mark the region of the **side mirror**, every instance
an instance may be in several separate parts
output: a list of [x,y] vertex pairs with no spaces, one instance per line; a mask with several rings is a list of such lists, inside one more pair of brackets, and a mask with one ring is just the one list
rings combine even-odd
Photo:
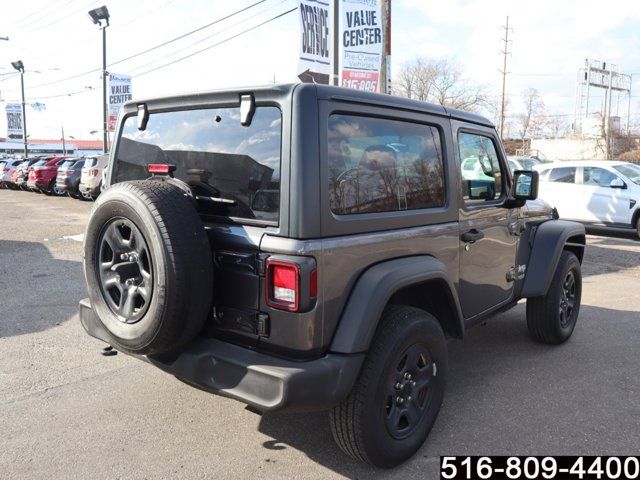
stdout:
[[516,170],[514,173],[513,182],[513,197],[517,200],[535,200],[538,195],[538,189],[539,175],[537,171]]
[[626,189],[627,187],[626,183],[621,179],[620,178],[616,178],[611,181],[610,186],[611,188]]

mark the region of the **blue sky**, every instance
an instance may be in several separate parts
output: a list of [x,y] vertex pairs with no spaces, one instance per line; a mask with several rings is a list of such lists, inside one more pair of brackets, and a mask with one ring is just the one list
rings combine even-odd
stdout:
[[[573,112],[576,70],[586,57],[616,63],[623,71],[635,73],[633,111],[640,114],[640,9],[633,1],[510,0],[393,0],[392,47],[394,73],[406,61],[418,56],[454,58],[463,67],[466,77],[485,86],[496,99],[500,89],[501,47],[502,26],[508,14],[514,31],[507,89],[510,100],[510,114],[516,114],[521,108],[521,92],[528,87],[538,88],[551,114],[569,114]],[[99,73],[92,73],[68,80],[63,79],[100,67],[100,33],[86,15],[87,9],[101,5],[102,1],[74,0],[30,0],[2,8],[0,19],[0,36],[10,36],[10,42],[0,41],[0,99],[10,101],[19,99],[19,78],[6,75],[13,73],[9,62],[21,58],[30,71],[26,74],[27,101],[46,103],[45,112],[28,111],[31,134],[35,137],[55,137],[63,124],[67,133],[78,138],[91,138],[89,132],[101,126]],[[295,81],[298,50],[298,17],[294,12],[225,43],[170,66],[136,76],[239,33],[297,5],[296,0],[267,0],[244,13],[178,41],[110,68],[114,73],[133,74],[133,97],[145,97],[244,85]],[[190,0],[105,0],[113,18],[108,31],[108,63],[122,59],[222,17],[256,1]],[[0,117],[0,134],[5,135],[5,121],[3,113]]]

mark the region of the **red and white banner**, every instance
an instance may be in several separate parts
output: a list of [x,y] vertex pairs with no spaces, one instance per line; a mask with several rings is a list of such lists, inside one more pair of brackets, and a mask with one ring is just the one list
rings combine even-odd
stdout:
[[340,54],[341,86],[376,92],[382,91],[379,82],[382,56],[383,52],[383,36],[381,12],[381,0],[340,0],[340,22],[339,26]]
[[108,80],[109,84],[108,93],[108,131],[112,133],[115,129],[120,111],[124,104],[132,99],[132,83],[131,76],[111,73],[110,72]]

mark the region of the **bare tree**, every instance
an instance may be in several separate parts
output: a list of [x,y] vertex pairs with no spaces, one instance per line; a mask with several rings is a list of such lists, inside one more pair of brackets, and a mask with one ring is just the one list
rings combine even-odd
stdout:
[[406,97],[469,111],[476,111],[488,105],[488,97],[483,87],[473,83],[464,77],[461,66],[450,59],[438,59],[416,58],[403,66],[394,82],[394,94]]
[[524,112],[518,116],[518,132],[524,149],[526,138],[535,133],[540,131],[544,126],[545,122],[545,117],[544,113],[545,107],[544,103],[540,97],[538,91],[533,88],[527,88],[523,93]]

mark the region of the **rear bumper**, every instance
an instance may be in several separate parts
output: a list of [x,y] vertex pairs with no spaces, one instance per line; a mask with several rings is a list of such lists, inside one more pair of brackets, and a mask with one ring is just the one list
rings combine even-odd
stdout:
[[47,190],[49,190],[49,183],[46,183],[46,181],[40,180],[28,180],[27,183],[27,187],[34,189]]
[[91,184],[81,182],[79,185],[79,192],[82,193],[88,194],[94,196],[98,196],[100,192],[100,190],[99,185],[95,186]]
[[[339,403],[349,394],[358,375],[364,358],[364,354],[348,355],[330,353],[318,359],[305,362],[296,362],[278,358],[215,339],[199,338],[188,346],[176,357],[169,359],[144,356],[137,356],[193,386],[241,401],[263,411],[276,410],[316,410],[329,408]],[[108,334],[87,300],[80,301],[80,321],[87,332],[92,336],[108,343]]]
[[56,186],[60,189],[69,193],[77,193],[79,184],[75,182],[69,177],[62,178],[56,178]]

